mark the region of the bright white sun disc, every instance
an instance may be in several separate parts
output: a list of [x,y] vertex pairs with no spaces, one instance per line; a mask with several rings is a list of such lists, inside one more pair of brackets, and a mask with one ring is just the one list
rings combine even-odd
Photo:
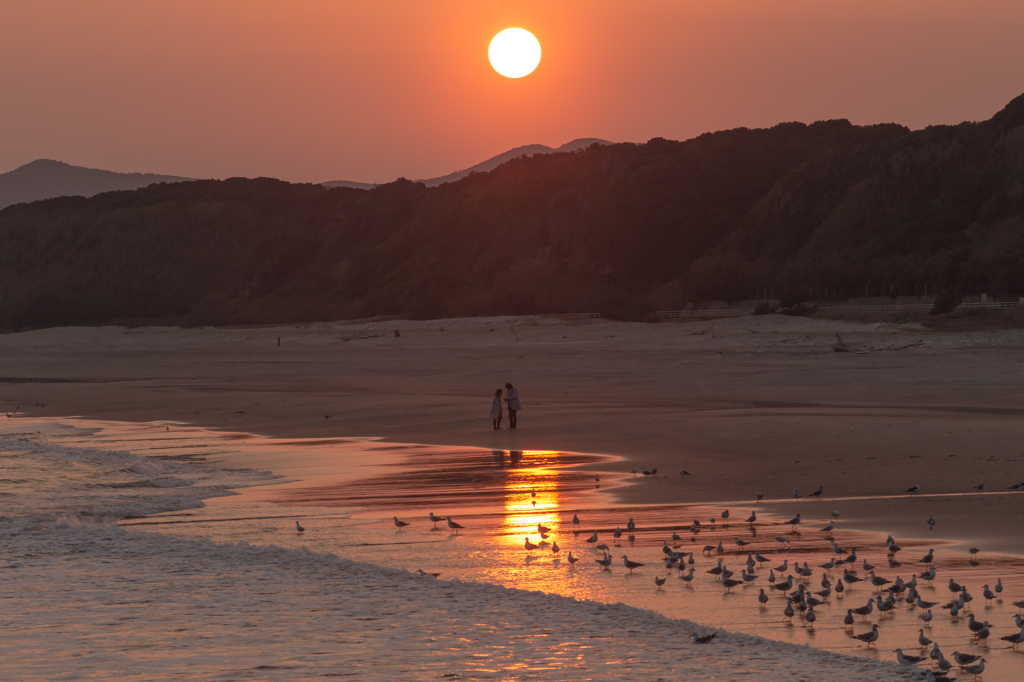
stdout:
[[498,33],[491,41],[488,52],[489,61],[494,69],[500,74],[509,78],[521,78],[533,72],[539,64],[541,57],[541,47],[538,41],[530,32],[520,28],[508,28]]

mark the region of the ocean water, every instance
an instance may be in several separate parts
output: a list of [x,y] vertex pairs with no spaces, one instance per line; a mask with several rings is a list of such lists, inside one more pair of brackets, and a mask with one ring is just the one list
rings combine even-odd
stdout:
[[[685,674],[702,679],[817,679],[842,673],[857,679],[903,679],[891,650],[920,654],[918,609],[902,605],[881,622],[882,638],[868,651],[840,622],[846,608],[863,605],[876,592],[860,585],[818,607],[815,627],[782,618],[783,597],[775,593],[763,610],[755,597],[770,567],[799,560],[816,568],[808,587],[817,590],[827,554],[814,530],[776,542],[788,530],[763,509],[754,525],[739,522],[750,510],[736,507],[726,529],[717,507],[678,505],[623,507],[608,493],[620,484],[657,485],[656,481],[633,482],[613,458],[578,453],[497,451],[381,443],[373,440],[275,440],[243,434],[219,434],[175,424],[117,424],[66,420],[14,419],[0,428],[0,676],[4,679],[305,679],[333,677],[364,679],[665,679]],[[1014,632],[1012,600],[1024,598],[1024,564],[1015,557],[986,557],[977,567],[937,548],[939,580],[919,586],[923,599],[946,602],[948,575],[971,586],[973,614],[994,624],[987,648],[971,641],[964,616],[954,622],[938,607],[924,632],[951,658],[954,650],[986,655],[986,680],[1021,679],[1024,663],[997,638]],[[705,572],[720,558],[700,553],[705,544],[729,543],[741,536],[770,559],[753,584],[728,591]],[[662,545],[676,530],[680,552],[694,550],[695,579],[688,583],[663,565]],[[886,566],[879,536],[839,529],[835,539],[876,565]],[[616,559],[609,571],[595,564],[600,553],[585,541],[595,530]],[[1005,588],[1000,599],[985,605],[980,584],[999,575]],[[466,528],[456,533],[426,519],[428,512],[453,517]],[[734,542],[721,557],[738,574],[745,558]],[[550,528],[547,546],[527,552],[524,539],[539,543],[537,523]],[[719,523],[695,536],[683,529],[696,517],[708,527],[713,516]],[[691,633],[724,630],[711,644],[693,644]],[[572,467],[600,462],[602,480]],[[926,552],[920,542],[900,540],[906,555]],[[622,566],[622,554],[646,565],[631,574]],[[919,566],[909,566],[879,574],[909,578]],[[631,539],[625,525],[631,516],[638,526]],[[874,613],[855,633],[880,621]],[[410,523],[397,529],[393,516]]]

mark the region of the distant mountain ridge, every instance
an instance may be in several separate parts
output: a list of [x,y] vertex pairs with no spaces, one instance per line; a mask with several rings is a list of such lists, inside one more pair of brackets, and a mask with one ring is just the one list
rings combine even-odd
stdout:
[[424,319],[565,312],[598,312],[607,317],[640,320],[657,310],[677,310],[691,303],[756,299],[767,289],[788,306],[863,296],[994,295],[1005,301],[1024,296],[1024,94],[987,120],[914,130],[895,124],[856,126],[844,119],[717,131],[679,142],[656,137],[643,144],[592,145],[576,153],[520,155],[493,169],[433,187],[403,179],[366,191],[260,178],[157,184],[130,192],[110,192],[90,198],[66,197],[0,209],[0,331],[67,325],[125,324],[202,325],[308,322],[393,315]]
[[134,190],[156,183],[164,182],[168,183],[189,181],[193,178],[141,173],[121,173],[75,166],[60,161],[41,159],[24,165],[12,171],[0,174],[0,209],[11,205],[65,196],[90,196],[109,191]]
[[[525,155],[530,157],[537,155],[556,153],[575,152],[589,147],[594,144],[607,145],[614,144],[608,141],[596,138],[579,138],[555,148],[540,144],[524,145],[495,156],[467,169],[457,171],[444,176],[434,178],[415,180],[429,187],[435,187],[445,183],[455,182],[475,172],[488,172],[508,161]],[[360,189],[372,189],[375,184],[346,181],[329,181],[321,184],[326,187],[346,187]]]

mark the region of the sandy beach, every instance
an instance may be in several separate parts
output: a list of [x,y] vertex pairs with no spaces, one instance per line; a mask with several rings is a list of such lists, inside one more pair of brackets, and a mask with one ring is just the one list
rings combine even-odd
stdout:
[[[389,674],[457,669],[481,679],[524,667],[537,678],[563,679],[574,665],[565,647],[600,636],[579,674],[609,677],[678,668],[679,658],[725,679],[747,677],[751,671],[736,652],[758,646],[761,677],[786,679],[796,671],[812,680],[822,665],[869,679],[895,679],[891,646],[911,646],[919,622],[912,610],[885,627],[885,647],[870,651],[849,638],[871,624],[843,630],[841,612],[873,596],[869,586],[824,606],[817,631],[778,619],[783,595],[758,612],[755,584],[731,596],[705,574],[717,555],[697,556],[702,580],[654,589],[662,543],[687,513],[705,519],[731,507],[736,519],[758,509],[761,536],[745,525],[682,539],[680,552],[742,535],[770,556],[766,569],[788,559],[822,564],[829,555],[817,529],[835,507],[842,509],[840,541],[877,566],[886,562],[880,531],[899,537],[905,565],[884,574],[917,574],[917,556],[936,546],[943,579],[920,587],[927,600],[945,599],[945,575],[969,581],[976,597],[982,583],[1004,578],[1009,599],[975,605],[979,616],[993,620],[1001,637],[1020,589],[1020,494],[1006,489],[1023,475],[1020,403],[1024,332],[1013,330],[933,332],[913,323],[872,323],[768,316],[686,323],[646,324],[530,318],[367,322],[252,329],[55,329],[0,336],[4,369],[0,392],[13,439],[24,429],[32,458],[66,440],[73,461],[109,462],[127,532],[73,521],[15,523],[8,529],[5,580],[25,597],[13,602],[9,624],[29,637],[60,610],[64,596],[45,597],[69,554],[89,570],[73,574],[84,617],[61,625],[60,637],[80,641],[90,617],[113,618],[106,586],[127,580],[141,552],[204,580],[135,582],[133,600],[166,602],[170,609],[145,618],[183,618],[206,600],[229,600],[214,614],[245,646],[217,645],[201,665],[207,679],[236,670],[238,652],[251,648],[248,596],[205,582],[211,573],[230,581],[250,572],[294,586],[263,597],[261,610],[315,612],[318,622],[293,624],[305,637],[287,639],[290,621],[277,626],[283,640],[265,659],[269,671],[294,652],[290,677],[328,665]],[[593,528],[604,536],[635,514],[643,528],[621,548],[648,565],[637,574],[597,572],[585,537]],[[522,538],[539,521],[556,527],[557,542],[585,559],[578,573],[560,561],[523,555]],[[524,403],[519,430],[492,431],[488,417],[489,395],[507,380],[518,386]],[[182,445],[154,446],[162,439],[198,438],[189,451],[225,468],[206,475],[189,464],[120,463],[120,452],[166,456]],[[323,635],[329,619],[391,618],[415,598],[429,604],[371,638],[346,630]],[[390,643],[411,638],[432,651],[430,664],[399,658],[383,669],[345,648],[354,644],[383,656]],[[612,619],[631,629],[666,633],[627,659],[616,654],[631,645],[591,622],[619,601]],[[446,506],[476,530],[463,537],[438,534],[422,521],[425,507]],[[79,499],[53,493],[52,510],[109,508],[109,496],[88,484]],[[536,655],[526,652],[544,614],[572,623]],[[939,614],[930,635],[964,650],[964,625]],[[667,643],[710,628],[725,630],[715,651]],[[773,525],[798,512],[809,522],[804,534],[780,546],[771,537],[790,530]],[[352,609],[316,606],[325,589],[356,601],[365,589],[378,596]],[[53,638],[44,636],[32,655],[16,661],[26,675],[46,675],[39,662]],[[160,644],[161,650],[205,644],[205,619],[197,629]],[[146,670],[147,660],[132,657],[105,669],[106,653],[81,670]],[[404,573],[418,566],[445,572],[436,589]],[[995,681],[1011,674],[1017,657],[999,652],[990,673]],[[436,613],[454,614],[426,641],[414,634]],[[567,528],[567,506],[580,508],[587,530]],[[269,435],[270,449],[248,446],[245,434]],[[738,569],[744,552],[729,545],[723,558]],[[390,514],[420,522],[396,534]],[[980,546],[985,562],[968,564],[966,546]],[[116,635],[97,645],[104,653],[124,646]],[[657,477],[630,476],[633,466],[659,469]],[[832,352],[836,332],[854,352]],[[265,471],[286,477],[283,484],[266,485]],[[374,462],[335,453],[340,444]],[[917,482],[923,491],[912,498],[901,491]],[[311,531],[294,532],[295,513]],[[110,420],[96,435],[90,419]],[[592,472],[602,473],[604,490],[595,488]],[[474,641],[455,653],[444,644]],[[334,481],[365,480],[356,490]],[[462,599],[458,612],[437,609]],[[114,448],[100,456],[80,448]],[[496,652],[511,637],[517,648]],[[487,622],[491,640],[475,631]],[[241,497],[222,497],[236,485]],[[359,518],[344,509],[367,508]]]
[[[69,416],[132,421],[171,420],[208,427],[290,437],[377,437],[396,442],[606,453],[623,457],[630,466],[658,467],[662,486],[622,486],[615,494],[626,502],[753,501],[756,494],[789,504],[796,489],[804,495],[824,485],[824,498],[865,498],[846,501],[844,519],[871,529],[981,544],[993,551],[1024,553],[1019,527],[1024,511],[1009,486],[1024,477],[1024,330],[930,331],[915,323],[872,323],[771,316],[661,324],[537,318],[507,318],[318,324],[256,329],[72,328],[45,330],[0,336],[3,365],[0,404],[27,416]],[[518,387],[524,403],[519,430],[493,432],[488,419],[489,395],[508,380]],[[836,332],[855,353],[833,353]],[[899,493],[916,483],[923,489],[915,499]],[[931,533],[924,522],[930,514],[939,522]],[[984,495],[971,488],[987,480]]]

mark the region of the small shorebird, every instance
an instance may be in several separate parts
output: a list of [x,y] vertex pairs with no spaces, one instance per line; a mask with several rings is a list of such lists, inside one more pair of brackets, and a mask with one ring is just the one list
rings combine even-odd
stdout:
[[980,659],[980,655],[961,654],[954,650],[953,656],[954,660],[958,665],[963,666],[971,664]]
[[695,644],[704,644],[708,643],[716,637],[717,633],[712,633],[708,635],[700,636],[695,632],[693,635],[693,640]]
[[874,609],[874,601],[869,599],[867,603],[864,607],[860,607],[851,609],[852,613],[866,619],[866,617],[872,613]]
[[926,647],[933,642],[923,634],[923,629],[919,629],[919,634],[918,641],[922,649]]
[[410,523],[398,520],[396,516],[393,517],[395,526],[401,531],[401,529],[409,524]]
[[915,485],[905,490],[904,493],[908,493],[912,495],[913,495],[919,492],[921,488],[919,484],[915,484]]
[[871,631],[863,634],[853,636],[853,638],[866,643],[869,648],[870,646],[879,639],[878,628],[878,624],[873,624]]
[[925,657],[908,655],[904,654],[902,648],[897,648],[895,651],[897,655],[896,657],[898,664],[905,666],[913,666],[924,660]]
[[305,528],[300,525],[298,521],[295,522],[297,532],[301,533],[304,532]]
[[820,497],[823,493],[823,486],[819,486],[819,488],[815,491],[811,493],[810,492],[810,496],[815,497]]
[[976,491],[981,492],[983,491],[986,485],[986,481],[982,481],[981,483],[973,487]]
[[632,573],[634,569],[642,567],[645,564],[637,562],[630,561],[626,555],[622,555],[620,558],[624,559],[624,564],[627,569]]
[[1018,646],[1022,643],[1024,643],[1024,627],[1022,627],[1020,632],[1014,635],[1005,636],[1000,638],[1003,641],[1011,642],[1013,650],[1018,650]]
[[432,512],[428,514],[428,519],[434,524],[434,528],[436,528],[439,521],[443,521],[445,518],[434,515]]
[[454,532],[457,533],[459,529],[463,529],[463,526],[453,521],[449,515],[446,519],[448,527]]
[[979,676],[984,672],[985,668],[986,659],[982,658],[979,663],[974,665],[962,666],[961,669],[965,672],[973,675],[975,679]]

